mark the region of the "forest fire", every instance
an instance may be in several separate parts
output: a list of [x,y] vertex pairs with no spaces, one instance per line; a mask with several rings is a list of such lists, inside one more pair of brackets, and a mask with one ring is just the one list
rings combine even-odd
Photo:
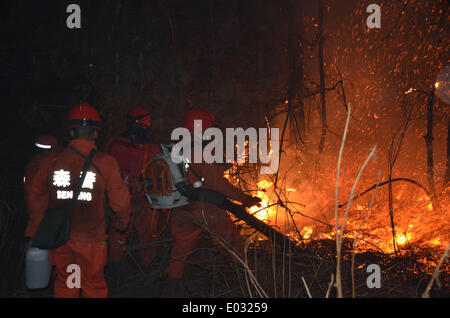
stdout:
[[[0,206],[0,295],[25,298],[47,296],[89,296],[91,279],[101,281],[92,296],[172,298],[361,297],[450,297],[450,128],[449,1],[391,0],[379,1],[345,0],[248,0],[80,1],[76,3],[1,1],[3,29],[1,52],[5,134],[2,140],[2,186]],[[69,288],[68,265],[80,265],[79,288]],[[43,278],[38,287],[29,283],[34,277]],[[41,267],[31,263],[40,256]],[[46,270],[34,276],[34,268]]]
[[[393,232],[389,222],[389,215],[388,208],[381,203],[372,208],[372,211],[368,211],[368,206],[361,204],[354,204],[345,226],[344,238],[353,242],[358,231],[361,233],[358,239],[355,249],[356,253],[362,253],[370,251],[378,251],[388,255],[393,254],[398,250],[404,252],[418,248],[425,248],[432,249],[437,253],[442,253],[450,242],[449,222],[450,214],[448,196],[444,196],[441,204],[444,208],[438,213],[434,211],[431,199],[428,195],[418,195],[413,191],[409,194],[402,190],[402,193],[395,196],[395,204],[402,218],[395,228],[395,248],[393,240]],[[267,224],[277,228],[282,228],[284,233],[298,243],[299,245],[313,241],[328,240],[335,240],[336,234],[333,226],[334,218],[317,222],[306,222],[296,217],[291,220],[298,224],[286,226],[287,209],[292,213],[294,207],[287,204],[287,208],[280,205],[274,189],[274,182],[264,179],[256,183],[257,190],[256,194],[261,200],[261,207],[254,206],[249,209],[250,213]],[[225,177],[236,185],[240,179],[231,172],[239,170],[239,165],[235,165],[225,172]],[[434,269],[436,263],[424,257],[424,263],[430,272]],[[300,191],[291,187],[286,187],[285,192],[296,192],[296,199],[302,202]],[[266,240],[266,237],[258,236],[258,240]],[[362,223],[365,214],[369,214],[364,223]]]

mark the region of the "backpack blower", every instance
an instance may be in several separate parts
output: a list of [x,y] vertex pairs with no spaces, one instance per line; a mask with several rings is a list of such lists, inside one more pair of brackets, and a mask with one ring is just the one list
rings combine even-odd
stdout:
[[200,201],[209,203],[228,211],[233,215],[281,246],[290,242],[291,246],[299,251],[297,244],[289,239],[288,237],[246,211],[245,206],[231,202],[226,196],[219,192],[209,189],[202,188],[202,180],[195,171],[191,170],[199,180],[192,185],[189,184],[187,175],[188,169],[192,169],[187,159],[182,162],[177,164],[172,161],[171,152],[172,144],[167,145],[161,144],[162,153],[144,168],[142,172],[146,191],[145,194],[152,208],[157,209],[170,209],[187,205],[193,201]]

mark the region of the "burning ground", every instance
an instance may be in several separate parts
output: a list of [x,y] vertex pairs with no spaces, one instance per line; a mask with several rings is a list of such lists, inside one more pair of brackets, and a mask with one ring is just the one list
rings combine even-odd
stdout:
[[[247,259],[243,264],[216,241],[205,238],[190,257],[184,285],[192,297],[310,297],[340,296],[331,281],[336,279],[337,259],[336,237],[342,234],[341,273],[343,296],[370,297],[421,297],[450,241],[449,177],[448,1],[385,1],[381,4],[381,29],[369,29],[366,24],[366,2],[358,0],[340,1],[136,1],[132,4],[118,0],[101,5],[79,0],[83,13],[83,29],[70,33],[64,26],[65,3],[42,5],[17,2],[2,5],[5,25],[1,55],[3,60],[6,114],[9,131],[21,125],[23,134],[3,139],[4,149],[15,149],[1,154],[4,165],[0,213],[2,271],[9,273],[0,286],[2,293],[19,297],[49,295],[49,291],[31,293],[23,290],[23,233],[26,216],[23,205],[22,175],[35,134],[44,131],[60,136],[61,145],[65,143],[63,119],[70,106],[82,99],[98,106],[106,123],[104,140],[124,129],[124,116],[130,105],[147,104],[154,118],[153,134],[156,142],[168,142],[171,131],[182,124],[180,115],[191,106],[201,106],[213,113],[221,127],[255,127],[280,128],[280,169],[276,175],[262,176],[254,164],[235,164],[224,173],[231,183],[262,198],[263,207],[252,207],[249,212],[287,237],[284,243],[273,246],[270,238],[258,233],[243,222],[236,220],[247,243]],[[135,262],[139,247],[133,237],[128,242],[129,251],[123,265],[123,279],[112,290],[112,295],[125,297],[158,296],[165,274],[171,242],[170,232],[164,231],[158,243],[158,263],[151,269],[140,269]],[[440,275],[431,286],[431,297],[449,297],[449,268],[448,260],[440,263]],[[382,272],[381,289],[367,289],[367,266],[378,263]],[[358,173],[371,152],[372,154],[359,178]],[[345,221],[344,231],[336,230]],[[341,153],[344,131],[346,138]]]

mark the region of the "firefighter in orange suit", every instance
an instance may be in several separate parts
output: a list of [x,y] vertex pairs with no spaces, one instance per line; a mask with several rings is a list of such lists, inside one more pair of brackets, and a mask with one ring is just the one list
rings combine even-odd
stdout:
[[[181,290],[180,281],[183,275],[185,263],[187,258],[196,245],[200,235],[203,231],[204,226],[209,231],[219,236],[229,243],[239,255],[243,256],[243,243],[239,231],[225,210],[209,203],[201,202],[196,201],[186,206],[173,209],[170,227],[171,233],[174,239],[168,271],[168,279],[166,288],[163,294],[164,297],[183,297]],[[231,199],[242,202],[245,206],[251,206],[259,203],[260,199],[246,194],[228,182],[224,175],[224,165],[201,163],[190,163],[188,170],[188,180],[190,184],[201,180],[203,183],[202,187],[220,192]],[[194,121],[201,121],[203,130],[213,126],[214,122],[212,115],[204,109],[198,108],[193,108],[188,110],[185,116],[183,126],[192,132],[194,131]]]
[[58,144],[57,140],[54,136],[50,135],[40,134],[36,139],[35,144],[35,148],[32,156],[30,160],[27,164],[25,168],[24,179],[24,189],[25,197],[29,195],[31,181],[39,167],[41,160],[52,151],[56,151],[58,148]]
[[[141,244],[154,242],[159,218],[158,211],[151,209],[149,203],[145,197],[144,188],[141,175],[142,170],[147,163],[153,160],[160,151],[160,147],[152,141],[150,133],[151,121],[151,116],[148,110],[141,106],[136,106],[129,110],[127,117],[127,130],[119,136],[109,141],[106,146],[106,152],[115,158],[119,164],[122,177],[129,188],[132,198],[131,200],[133,208],[131,216],[131,225],[126,232],[122,232],[112,229],[109,238],[109,262],[107,270],[108,274],[113,277],[117,276],[120,268],[120,262],[123,256],[124,243],[134,227],[137,233],[138,239]],[[149,266],[154,262],[156,248],[141,248],[140,252],[141,264],[145,266]]]
[[[37,172],[41,162],[49,153],[54,152],[59,150],[58,142],[55,136],[42,134],[36,138],[35,143],[35,147],[33,153],[30,160],[27,164],[25,168],[24,175],[24,198],[26,199],[29,195],[31,182],[36,173]],[[28,215],[28,229],[32,229],[37,228],[37,225],[32,223],[36,221]],[[30,234],[28,230],[25,236],[28,240],[30,238]],[[29,214],[30,209],[27,205],[26,209]],[[24,201],[27,203],[27,200]]]
[[[117,161],[111,156],[98,151],[94,156],[90,167],[84,180],[76,206],[71,215],[71,231],[69,241],[64,245],[50,251],[51,261],[55,264],[57,277],[54,286],[54,297],[81,297],[91,297],[102,298],[108,296],[108,289],[104,277],[104,270],[107,260],[107,238],[105,209],[107,195],[112,212],[114,221],[113,226],[123,230],[127,227],[131,210],[130,197],[127,187],[121,178]],[[67,148],[55,153],[51,153],[43,159],[34,177],[31,181],[29,194],[26,199],[30,212],[30,220],[26,232],[28,236],[33,237],[46,209],[51,208],[67,208],[71,203],[74,190],[79,181],[82,168],[89,153],[96,148],[95,141],[101,131],[101,119],[97,110],[87,103],[82,103],[72,108],[67,119],[67,123],[71,140]],[[68,267],[73,264],[78,265],[81,283],[80,288],[73,288],[67,281],[71,272]]]

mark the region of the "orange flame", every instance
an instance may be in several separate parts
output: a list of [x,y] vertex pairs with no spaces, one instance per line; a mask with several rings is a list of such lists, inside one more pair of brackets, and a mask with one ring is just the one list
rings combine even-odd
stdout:
[[301,232],[301,234],[304,239],[308,239],[310,238],[312,233],[313,233],[313,228],[310,226],[305,226]]
[[[443,215],[436,215],[425,212],[433,211],[433,205],[429,196],[423,194],[415,198],[404,190],[394,196],[397,209],[404,209],[412,212],[408,213],[399,213],[400,217],[396,221],[396,233],[395,242],[398,248],[404,248],[408,245],[418,244],[439,249],[445,248],[450,240],[450,231],[445,234],[445,227],[449,219]],[[344,239],[354,239],[359,229],[357,252],[370,250],[374,248],[379,248],[385,253],[389,254],[394,252],[394,246],[392,240],[392,230],[386,213],[376,213],[368,210],[367,202],[359,201],[350,210],[345,226]],[[283,217],[283,208],[276,205],[277,197],[273,195],[273,182],[264,179],[257,182],[255,195],[261,199],[261,207],[253,206],[248,210],[257,218],[273,226],[280,228],[280,222]],[[336,239],[336,233],[334,228],[325,228],[315,223],[300,228],[301,239],[308,240]],[[303,192],[299,188],[289,187],[289,183],[284,190],[296,196],[296,202],[305,202]],[[226,171],[224,175],[230,182],[235,184],[239,181],[239,177],[233,173],[240,166],[236,163],[230,170]],[[291,228],[287,228],[282,231],[294,240],[300,240],[299,236],[294,233]],[[388,208],[382,202],[380,206],[373,206],[371,210]],[[432,268],[433,263],[429,260],[424,262]],[[430,236],[431,229],[440,234]],[[326,223],[334,224],[334,219],[328,219]],[[448,201],[443,201],[442,206],[448,206]],[[259,236],[260,241],[268,238]],[[367,216],[362,226],[361,221]],[[435,229],[435,225],[439,225],[439,229]],[[297,222],[302,222],[303,217]]]

